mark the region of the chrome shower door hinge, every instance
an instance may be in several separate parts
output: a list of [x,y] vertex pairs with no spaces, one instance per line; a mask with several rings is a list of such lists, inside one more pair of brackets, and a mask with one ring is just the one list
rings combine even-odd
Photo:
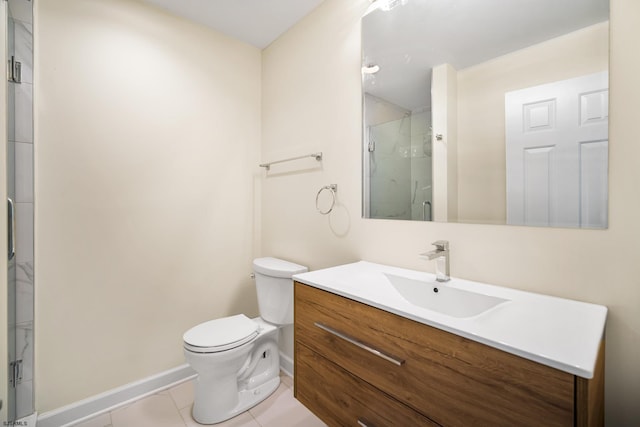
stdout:
[[15,56],[11,56],[11,58],[8,62],[8,81],[16,83],[21,83],[21,62],[15,60]]
[[11,386],[15,388],[19,384],[22,382],[22,368],[23,360],[21,359],[10,363],[9,376],[9,382]]

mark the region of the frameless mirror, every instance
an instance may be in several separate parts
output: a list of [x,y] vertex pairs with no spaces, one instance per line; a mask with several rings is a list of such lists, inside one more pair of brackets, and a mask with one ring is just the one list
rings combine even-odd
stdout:
[[566,227],[606,228],[608,224],[608,0],[544,0],[528,1],[498,0],[375,0],[362,19],[363,157],[363,216],[370,218]]

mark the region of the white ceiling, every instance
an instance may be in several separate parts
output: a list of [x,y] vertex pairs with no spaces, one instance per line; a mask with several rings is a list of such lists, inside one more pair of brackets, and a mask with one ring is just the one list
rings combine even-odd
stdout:
[[[430,71],[433,66],[443,63],[449,63],[460,69],[608,19],[609,0],[410,0],[401,2],[389,0],[393,3],[404,4],[389,12],[373,11],[363,21],[363,43],[365,62],[380,65],[381,71],[365,81],[365,91],[410,109],[424,106],[424,94],[430,91]],[[172,13],[203,24],[262,49],[267,46],[325,0],[143,0]]]
[[210,27],[230,36],[248,43],[262,49],[268,45],[314,9],[325,0],[144,0],[170,12]]

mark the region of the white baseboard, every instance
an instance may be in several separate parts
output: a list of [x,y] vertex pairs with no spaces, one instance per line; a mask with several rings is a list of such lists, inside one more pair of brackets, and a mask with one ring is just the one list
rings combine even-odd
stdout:
[[187,363],[178,367],[114,389],[46,413],[38,415],[37,427],[66,427],[93,417],[110,411],[139,399],[193,378],[197,375]]
[[289,356],[285,355],[281,352],[279,353],[280,357],[280,366],[281,370],[291,377],[293,377],[294,372],[293,365],[293,360]]
[[[67,427],[115,409],[183,382],[195,378],[196,373],[187,363],[178,367],[114,389],[43,414],[39,415],[37,419],[37,427]],[[280,367],[288,376],[293,376],[293,360],[289,357],[280,353]]]
[[[16,426],[31,427],[36,427],[37,418],[37,414],[35,411],[34,413],[30,415],[17,420],[15,423]],[[15,425],[12,423],[7,423],[4,425]]]

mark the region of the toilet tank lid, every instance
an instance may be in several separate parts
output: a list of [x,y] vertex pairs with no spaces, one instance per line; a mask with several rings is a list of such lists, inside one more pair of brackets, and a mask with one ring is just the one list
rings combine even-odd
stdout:
[[255,272],[271,277],[286,278],[290,278],[295,274],[303,273],[308,271],[307,267],[283,260],[271,257],[266,257],[262,258],[258,258],[253,261],[253,267]]

